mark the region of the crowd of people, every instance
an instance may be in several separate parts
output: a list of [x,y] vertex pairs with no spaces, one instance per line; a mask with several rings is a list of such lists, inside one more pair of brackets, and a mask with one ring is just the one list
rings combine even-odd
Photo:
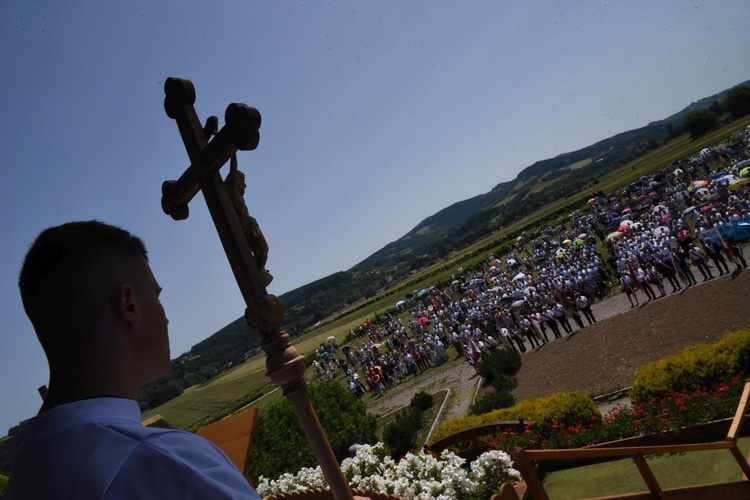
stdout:
[[512,349],[525,353],[597,322],[591,306],[614,290],[624,292],[634,308],[698,284],[697,276],[705,282],[748,267],[741,248],[732,236],[716,229],[729,223],[750,224],[750,172],[746,149],[737,146],[718,155],[707,149],[702,155],[669,165],[610,194],[591,199],[586,207],[530,233],[519,235],[513,250],[498,258],[491,254],[482,265],[468,273],[460,270],[447,281],[403,302],[409,313],[380,316],[378,324],[367,323],[349,334],[363,343],[360,347],[339,349],[330,342],[316,350],[313,368],[318,379],[346,376],[350,390],[359,397],[369,393],[378,396],[407,377],[415,376],[447,360],[450,347],[476,369],[481,356],[497,348]]

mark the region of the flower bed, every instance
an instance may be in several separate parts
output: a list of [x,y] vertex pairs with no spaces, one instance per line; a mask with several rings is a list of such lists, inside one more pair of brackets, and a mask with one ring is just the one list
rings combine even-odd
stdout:
[[[342,461],[341,468],[351,488],[389,493],[405,499],[431,499],[448,500],[457,498],[483,500],[497,492],[502,483],[520,479],[520,474],[512,468],[510,456],[503,451],[493,450],[484,453],[467,467],[464,459],[447,450],[439,456],[426,453],[408,453],[398,462],[389,457],[382,442],[372,446],[366,445],[359,449],[356,456]],[[275,481],[261,477],[257,489],[260,496],[265,496],[326,487],[321,468],[304,468],[295,475],[285,474]]]
[[744,383],[739,375],[710,388],[706,388],[689,393],[673,392],[661,398],[652,398],[648,401],[632,405],[614,407],[609,413],[601,418],[593,414],[588,421],[569,422],[565,423],[556,421],[545,425],[527,426],[520,433],[510,429],[489,438],[487,442],[488,448],[510,451],[518,445],[527,449],[547,449],[576,448],[645,435],[667,435],[680,429],[732,416],[736,410]]
[[[350,487],[361,490],[388,493],[406,499],[450,499],[483,500],[498,492],[501,483],[520,480],[520,474],[513,468],[508,452],[517,446],[529,449],[551,449],[584,447],[639,436],[672,436],[681,429],[732,416],[736,410],[744,384],[740,376],[736,376],[715,386],[688,393],[676,392],[638,404],[616,407],[603,417],[592,415],[585,421],[563,423],[554,421],[539,425],[527,425],[520,432],[509,428],[486,439],[488,451],[469,464],[449,449],[438,455],[426,453],[408,453],[399,461],[393,460],[382,443],[363,446],[354,458],[344,460],[341,466]],[[261,477],[257,489],[262,496],[327,487],[321,469],[303,469],[295,475],[285,474],[274,481]]]

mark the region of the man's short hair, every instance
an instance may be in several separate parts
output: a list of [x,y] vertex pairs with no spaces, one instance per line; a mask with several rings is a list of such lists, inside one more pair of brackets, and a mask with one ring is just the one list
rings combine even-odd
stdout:
[[78,291],[75,284],[88,278],[96,260],[117,254],[123,254],[129,257],[147,259],[147,252],[142,240],[121,228],[98,221],[86,221],[72,222],[49,228],[41,232],[31,246],[25,257],[20,273],[18,283],[24,308],[36,330],[42,344],[46,347],[39,328],[40,321],[51,321],[44,316],[54,313],[48,309],[54,306],[44,292],[46,287],[52,286],[61,301],[66,300],[65,292],[74,293]]

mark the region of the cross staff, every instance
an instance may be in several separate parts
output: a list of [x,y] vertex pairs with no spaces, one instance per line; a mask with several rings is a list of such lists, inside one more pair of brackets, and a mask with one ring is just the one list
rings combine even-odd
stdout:
[[279,330],[284,309],[276,297],[266,293],[258,266],[219,172],[222,166],[239,150],[251,150],[257,147],[259,140],[260,114],[255,108],[235,103],[228,105],[225,114],[225,125],[216,133],[218,119],[212,117],[202,126],[193,106],[195,101],[195,88],[189,80],[168,78],[165,83],[165,110],[167,115],[176,121],[190,160],[191,164],[177,181],[166,181],[162,186],[162,209],[175,220],[184,220],[189,216],[188,203],[201,190],[203,194],[233,272],[246,304],[245,319],[250,327],[259,331],[263,337],[262,346],[266,354],[267,376],[283,389],[284,396],[290,401],[336,500],[353,499],[352,495],[310,401],[304,374],[304,359],[290,343],[288,334]]

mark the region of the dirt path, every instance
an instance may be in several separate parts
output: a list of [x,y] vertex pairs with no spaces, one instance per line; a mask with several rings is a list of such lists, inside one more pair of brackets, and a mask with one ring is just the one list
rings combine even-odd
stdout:
[[632,385],[638,367],[647,362],[662,359],[692,344],[713,342],[720,339],[725,333],[750,326],[750,271],[714,279],[631,310],[626,297],[620,294],[594,305],[593,311],[599,322],[524,355],[522,367],[518,375],[518,387],[513,393],[518,401],[564,391],[579,391],[589,394]]

